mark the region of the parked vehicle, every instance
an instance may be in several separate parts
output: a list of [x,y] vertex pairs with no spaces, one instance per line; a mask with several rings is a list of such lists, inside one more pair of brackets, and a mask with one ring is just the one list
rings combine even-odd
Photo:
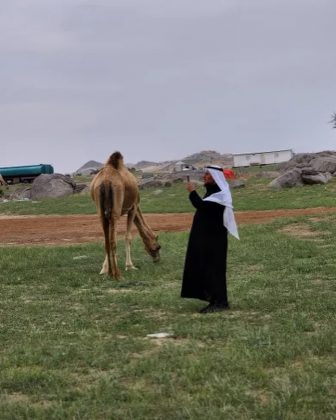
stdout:
[[25,183],[33,182],[36,177],[42,174],[54,174],[54,168],[49,164],[39,164],[37,165],[18,166],[8,167],[0,167],[0,173],[5,181],[9,184],[13,184],[22,182]]

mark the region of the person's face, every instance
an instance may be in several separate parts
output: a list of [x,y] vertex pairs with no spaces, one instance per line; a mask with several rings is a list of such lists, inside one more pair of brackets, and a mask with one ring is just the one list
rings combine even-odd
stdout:
[[205,172],[203,176],[204,185],[211,185],[215,183],[214,179],[213,178],[210,173],[211,172]]

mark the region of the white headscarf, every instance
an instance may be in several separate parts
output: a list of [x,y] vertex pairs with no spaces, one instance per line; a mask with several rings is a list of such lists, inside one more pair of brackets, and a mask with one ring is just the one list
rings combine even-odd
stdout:
[[229,233],[235,237],[235,238],[239,239],[239,236],[234,214],[233,209],[231,192],[228,183],[225,178],[223,170],[218,170],[214,165],[213,168],[207,167],[204,169],[209,172],[216,183],[220,189],[220,191],[212,194],[204,199],[204,201],[210,201],[218,203],[226,207],[223,216],[223,222]]

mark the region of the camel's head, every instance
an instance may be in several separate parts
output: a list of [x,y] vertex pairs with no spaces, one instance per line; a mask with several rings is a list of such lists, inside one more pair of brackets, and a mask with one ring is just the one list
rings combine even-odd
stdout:
[[158,236],[153,236],[155,237],[151,238],[147,241],[146,240],[145,246],[146,250],[153,260],[153,262],[158,262],[160,259],[160,251],[161,247],[158,241]]

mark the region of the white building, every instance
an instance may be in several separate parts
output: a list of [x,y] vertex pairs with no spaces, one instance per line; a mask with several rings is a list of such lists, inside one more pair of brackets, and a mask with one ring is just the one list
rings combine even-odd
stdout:
[[288,161],[292,158],[294,154],[292,150],[288,149],[289,150],[282,150],[266,152],[247,153],[237,154],[233,154],[233,167],[247,167],[253,165],[262,165],[275,164]]
[[182,161],[179,161],[175,163],[173,168],[173,172],[177,172],[191,170],[195,169],[193,165],[188,164]]

